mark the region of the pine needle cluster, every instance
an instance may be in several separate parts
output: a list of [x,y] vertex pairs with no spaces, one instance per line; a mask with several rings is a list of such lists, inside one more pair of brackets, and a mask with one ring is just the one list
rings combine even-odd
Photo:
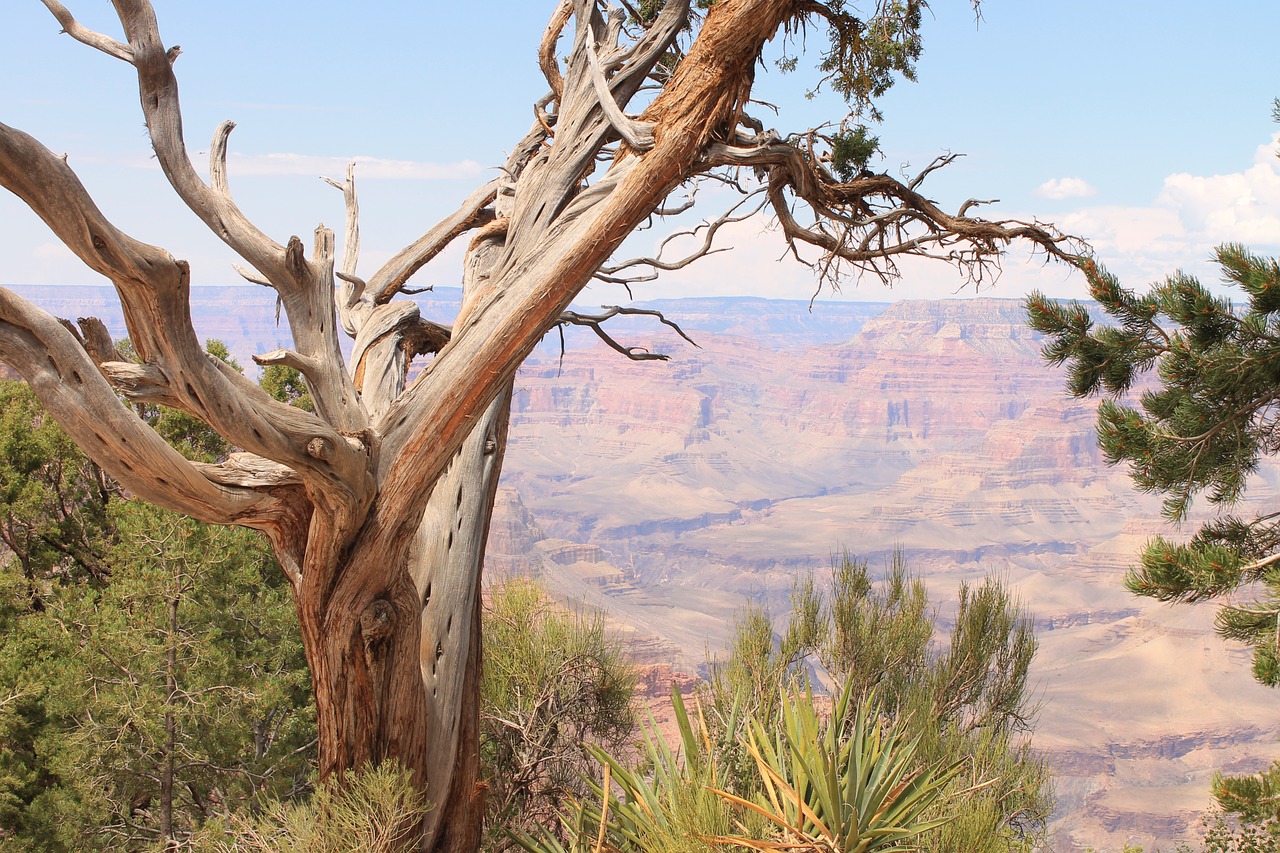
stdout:
[[[1185,520],[1195,497],[1202,496],[1220,512],[1183,544],[1158,536],[1145,547],[1140,564],[1126,576],[1126,584],[1134,593],[1168,602],[1223,601],[1216,620],[1220,635],[1252,645],[1255,678],[1271,687],[1280,685],[1276,638],[1280,601],[1280,512],[1263,512],[1247,517],[1233,513],[1262,460],[1280,450],[1280,262],[1252,254],[1238,244],[1226,244],[1214,253],[1226,283],[1244,294],[1241,305],[1213,294],[1193,276],[1178,272],[1142,295],[1121,287],[1116,278],[1097,265],[1086,266],[1091,294],[1115,325],[1096,327],[1088,309],[1077,303],[1058,303],[1037,292],[1028,297],[1027,308],[1031,326],[1049,336],[1042,353],[1051,364],[1068,366],[1067,388],[1074,396],[1102,395],[1097,428],[1099,444],[1109,464],[1126,464],[1137,489],[1164,496],[1163,511],[1172,522]],[[1136,394],[1137,406],[1121,401]]]

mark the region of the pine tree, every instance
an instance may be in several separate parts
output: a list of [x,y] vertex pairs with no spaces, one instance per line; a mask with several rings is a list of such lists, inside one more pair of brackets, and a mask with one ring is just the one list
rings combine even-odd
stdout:
[[[1141,296],[1125,289],[1099,265],[1090,269],[1091,294],[1118,326],[1096,328],[1085,306],[1052,302],[1037,292],[1028,299],[1031,325],[1050,336],[1043,353],[1052,364],[1069,364],[1068,388],[1075,395],[1104,394],[1098,417],[1098,441],[1109,464],[1127,463],[1136,488],[1164,496],[1164,514],[1172,521],[1184,521],[1195,496],[1204,494],[1212,505],[1226,509],[1243,499],[1249,477],[1264,458],[1280,451],[1280,421],[1280,263],[1253,255],[1238,245],[1228,243],[1215,252],[1225,280],[1243,291],[1246,302],[1238,309],[1226,298],[1216,297],[1195,278],[1179,272]],[[1276,632],[1280,603],[1280,512],[1263,512],[1247,518],[1226,511],[1202,525],[1188,543],[1177,543],[1160,536],[1149,542],[1125,583],[1135,593],[1171,603],[1223,599],[1242,589],[1256,592],[1253,601],[1222,603],[1216,620],[1220,635],[1253,645],[1255,678],[1266,685],[1280,685]],[[1157,380],[1141,392],[1137,408],[1118,401],[1154,368]]]
[[[1084,304],[1055,302],[1036,292],[1027,299],[1029,323],[1049,338],[1042,351],[1049,363],[1068,366],[1067,388],[1075,397],[1103,396],[1098,412],[1097,439],[1109,465],[1126,464],[1138,490],[1163,496],[1163,513],[1172,522],[1183,522],[1198,495],[1219,511],[1183,543],[1159,535],[1150,541],[1124,580],[1131,592],[1166,602],[1219,601],[1215,625],[1220,636],[1252,646],[1254,678],[1267,686],[1280,686],[1280,650],[1277,646],[1280,609],[1280,510],[1243,515],[1232,511],[1246,495],[1251,475],[1280,450],[1280,263],[1231,243],[1220,246],[1213,255],[1226,285],[1241,296],[1238,303],[1214,294],[1195,277],[1178,271],[1142,294],[1126,289],[1096,261],[1082,262],[1092,297],[1115,325],[1098,326]],[[1280,763],[1259,776],[1218,779],[1213,787],[1221,808],[1249,823],[1280,819]],[[1121,401],[1137,395],[1137,406]]]
[[[262,538],[249,531],[205,525],[129,499],[45,416],[27,385],[0,383],[0,526],[11,552],[0,559],[0,849],[42,851],[140,849],[163,841],[179,841],[210,817],[249,809],[266,800],[308,789],[315,738],[308,678],[287,582]],[[145,413],[190,457],[205,462],[227,453],[220,438],[193,418],[156,407]]]

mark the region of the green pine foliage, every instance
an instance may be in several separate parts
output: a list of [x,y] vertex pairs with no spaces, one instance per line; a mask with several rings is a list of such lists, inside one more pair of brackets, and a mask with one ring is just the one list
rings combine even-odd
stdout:
[[835,133],[830,137],[832,170],[841,181],[850,182],[867,168],[870,160],[879,150],[879,138],[869,134],[866,127],[860,125],[849,131]]
[[45,583],[62,583],[73,577],[105,581],[107,576],[104,549],[108,527],[105,508],[118,492],[102,471],[84,456],[65,433],[45,413],[23,382],[4,382],[0,384],[0,541],[8,550],[25,587],[30,606],[37,606]]
[[263,368],[259,383],[266,392],[279,401],[288,403],[308,412],[314,412],[314,404],[304,378],[297,369],[283,365],[272,364]]
[[[310,686],[287,585],[264,540],[250,531],[204,525],[125,498],[41,411],[24,383],[0,384],[3,426],[0,436],[0,517],[9,551],[0,560],[0,850],[63,851],[148,848],[185,838],[206,820],[308,790],[314,739]],[[226,454],[197,421],[172,418],[172,436],[193,458],[212,459]],[[144,415],[159,419],[169,414],[156,409]]]
[[856,5],[845,0],[828,0],[821,15],[828,27],[828,47],[823,53],[819,70],[824,73],[823,81],[844,97],[851,106],[876,121],[882,117],[873,102],[884,95],[900,76],[910,81],[916,80],[915,66],[923,50],[921,27],[928,3],[923,0],[880,0],[870,15],[864,15]]
[[[1032,326],[1050,337],[1043,351],[1050,363],[1069,365],[1068,387],[1075,396],[1105,395],[1099,409],[1098,440],[1109,464],[1126,464],[1138,489],[1164,496],[1164,512],[1172,522],[1185,519],[1194,498],[1200,494],[1221,511],[1183,544],[1159,536],[1145,546],[1140,565],[1129,572],[1125,584],[1135,593],[1171,603],[1221,599],[1238,591],[1252,594],[1254,600],[1221,604],[1216,620],[1221,635],[1253,646],[1255,678],[1267,685],[1280,685],[1276,638],[1280,599],[1280,511],[1244,517],[1231,513],[1263,457],[1280,452],[1276,402],[1280,379],[1280,262],[1252,254],[1240,245],[1226,244],[1215,252],[1225,282],[1243,294],[1242,305],[1214,295],[1194,277],[1178,273],[1141,295],[1121,288],[1115,278],[1096,265],[1088,268],[1091,293],[1117,325],[1096,328],[1083,305],[1053,302],[1037,292],[1026,303]],[[1147,380],[1134,407],[1121,401],[1142,378]]]

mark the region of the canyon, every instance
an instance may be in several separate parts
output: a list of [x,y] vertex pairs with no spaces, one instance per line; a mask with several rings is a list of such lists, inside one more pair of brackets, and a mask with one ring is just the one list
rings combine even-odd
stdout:
[[[1165,850],[1197,837],[1212,774],[1260,771],[1279,753],[1273,694],[1250,679],[1248,652],[1214,635],[1211,606],[1170,607],[1127,594],[1121,578],[1149,536],[1178,533],[1159,516],[1159,498],[1134,492],[1124,470],[1107,467],[1093,439],[1095,401],[1067,398],[1061,371],[1045,366],[1018,301],[977,298],[889,303],[707,298],[640,303],[681,324],[696,348],[647,317],[622,318],[610,331],[622,343],[671,354],[668,362],[628,362],[581,328],[550,334],[517,375],[505,474],[490,535],[486,572],[491,582],[513,575],[539,575],[560,597],[604,610],[660,695],[672,676],[688,686],[726,645],[736,613],[749,601],[784,617],[793,583],[810,574],[821,585],[834,556],[845,550],[879,568],[899,547],[928,587],[944,628],[960,582],[996,575],[1016,590],[1036,625],[1040,646],[1032,676],[1040,708],[1032,742],[1054,767],[1057,802],[1051,850],[1120,850],[1127,843]],[[241,363],[284,342],[268,292],[250,288],[196,288],[192,305],[200,335],[222,339]],[[61,317],[100,316],[117,335],[124,329],[109,287],[14,287]],[[1247,501],[1267,506],[1276,501],[1280,470],[1268,464],[1257,474]],[[424,313],[447,322],[459,302],[456,289],[419,295]]]

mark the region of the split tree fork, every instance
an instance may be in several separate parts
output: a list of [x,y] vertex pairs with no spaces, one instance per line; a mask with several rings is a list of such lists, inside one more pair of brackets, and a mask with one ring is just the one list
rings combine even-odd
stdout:
[[[43,0],[67,35],[133,67],[154,153],[179,199],[246,262],[242,276],[276,290],[289,321],[294,346],[254,359],[299,369],[316,404],[314,416],[279,402],[202,349],[191,325],[187,263],[119,231],[103,216],[66,162],[21,131],[0,124],[0,184],[21,198],[87,266],[113,281],[138,360],[117,353],[100,321],[63,322],[0,289],[0,356],[27,379],[48,409],[88,455],[135,495],[207,522],[248,526],[267,534],[292,585],[315,691],[321,776],[394,757],[406,765],[435,806],[421,828],[421,851],[468,851],[476,848],[484,796],[477,774],[480,573],[494,492],[503,455],[511,384],[517,367],[549,328],[583,322],[632,358],[656,357],[612,341],[599,324],[619,308],[591,318],[567,310],[571,300],[594,278],[628,284],[689,264],[710,252],[719,226],[766,209],[780,225],[785,249],[831,284],[850,271],[894,278],[900,256],[939,257],[977,279],[1011,240],[1024,239],[1053,257],[1070,259],[1081,248],[1047,225],[975,218],[973,199],[949,214],[920,192],[921,181],[952,158],[942,157],[909,181],[869,171],[850,123],[783,137],[752,117],[751,85],[765,44],[778,36],[797,47],[824,31],[831,37],[820,63],[823,79],[864,116],[897,73],[912,74],[924,2],[868,0],[860,11],[835,0],[718,0],[704,13],[679,0],[607,8],[596,0],[563,0],[554,9],[537,54],[549,91],[534,105],[535,119],[494,180],[474,191],[454,212],[365,278],[358,277],[358,209],[353,175],[338,183],[346,199],[346,233],[339,267],[332,230],[318,227],[310,252],[296,235],[280,244],[254,226],[232,199],[226,165],[230,121],[213,133],[208,183],[196,173],[185,146],[174,66],[180,49],[165,46],[148,0],[113,0],[124,40],[85,29],[58,0]],[[652,220],[689,209],[695,187],[708,180],[741,192],[737,205],[698,231],[704,243],[687,257],[612,258],[625,237]],[[403,294],[411,277],[453,241],[465,238],[463,306],[450,328],[425,320]],[[168,405],[203,420],[241,450],[218,465],[188,462],[145,425],[123,401]],[[417,382],[405,387],[410,360],[433,355]],[[350,363],[341,355],[342,334],[355,338]]]

